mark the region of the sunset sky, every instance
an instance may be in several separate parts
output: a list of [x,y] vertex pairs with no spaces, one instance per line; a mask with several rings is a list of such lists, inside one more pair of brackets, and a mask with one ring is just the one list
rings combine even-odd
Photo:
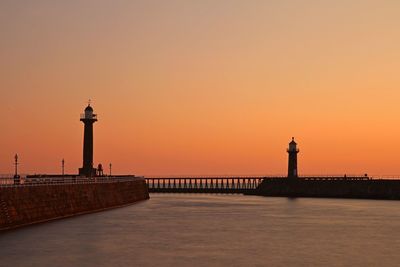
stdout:
[[250,175],[286,174],[287,168],[287,145],[293,135],[299,144],[299,174],[400,174],[400,5],[400,1],[389,0],[363,1],[293,1],[182,0],[106,1],[102,0],[72,1],[31,1],[3,0],[0,4],[0,114],[1,122],[0,145],[0,173],[12,173],[14,153],[20,154],[21,173],[61,173],[61,159],[65,157],[67,173],[75,173],[82,164],[83,124],[78,120],[89,99],[100,120],[95,125],[95,164],[112,162],[114,172],[142,175],[190,175],[223,174]]

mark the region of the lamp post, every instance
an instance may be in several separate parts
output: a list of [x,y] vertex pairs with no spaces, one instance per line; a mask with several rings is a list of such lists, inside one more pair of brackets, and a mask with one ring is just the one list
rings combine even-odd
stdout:
[[15,154],[14,160],[16,161],[14,162],[15,168],[14,183],[14,185],[19,185],[20,183],[20,176],[18,174],[18,164],[19,166],[18,159],[18,154]]
[[62,176],[64,176],[65,172],[64,173],[65,165],[65,161],[66,160],[62,159]]
[[18,163],[19,165],[18,160],[18,154],[15,154],[15,158],[14,156],[15,161],[14,166],[15,164],[15,175],[13,176],[18,176]]

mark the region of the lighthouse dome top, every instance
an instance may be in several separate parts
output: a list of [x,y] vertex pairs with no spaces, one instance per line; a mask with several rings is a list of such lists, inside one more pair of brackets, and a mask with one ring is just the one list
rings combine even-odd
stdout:
[[85,109],[83,114],[81,114],[81,121],[85,121],[83,120],[90,121],[88,120],[95,122],[93,121],[97,121],[97,114],[95,114],[93,113],[93,109],[90,104],[90,102],[87,107]]
[[287,151],[287,152],[292,153],[290,152],[294,152],[298,153],[300,151],[297,148],[297,144],[294,140],[294,137],[292,137],[292,141],[289,143],[289,147]]
[[93,112],[93,109],[90,105],[90,104],[85,108],[85,112]]

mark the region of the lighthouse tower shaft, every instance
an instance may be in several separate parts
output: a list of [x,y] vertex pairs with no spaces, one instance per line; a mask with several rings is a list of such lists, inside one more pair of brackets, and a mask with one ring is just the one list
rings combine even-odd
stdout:
[[289,179],[293,179],[298,178],[298,174],[297,157],[298,152],[299,154],[299,149],[297,148],[297,144],[294,140],[294,138],[292,138],[292,140],[289,144],[289,148],[287,149],[288,155],[288,177]]
[[84,122],[84,127],[83,160],[83,166],[79,170],[79,175],[89,177],[96,176],[96,170],[93,166],[93,125],[97,120],[97,115],[93,114],[93,110],[90,105],[85,109],[85,113],[81,115],[80,121]]

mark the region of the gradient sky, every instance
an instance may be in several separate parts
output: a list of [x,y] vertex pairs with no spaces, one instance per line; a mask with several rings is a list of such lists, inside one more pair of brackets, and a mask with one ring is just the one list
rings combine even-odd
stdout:
[[112,162],[115,173],[132,173],[140,175],[205,174],[285,174],[287,169],[286,146],[294,135],[300,146],[299,174],[400,174],[400,123],[400,1],[391,0],[363,1],[303,1],[169,0],[122,1],[118,0],[54,1],[33,1],[1,0],[0,5],[0,113],[1,123],[0,146],[0,173],[12,173],[13,154],[19,153],[22,173],[60,173],[61,158],[66,159],[66,170],[72,174],[81,166],[83,130],[79,117],[90,97],[100,121],[95,124],[95,164]]

